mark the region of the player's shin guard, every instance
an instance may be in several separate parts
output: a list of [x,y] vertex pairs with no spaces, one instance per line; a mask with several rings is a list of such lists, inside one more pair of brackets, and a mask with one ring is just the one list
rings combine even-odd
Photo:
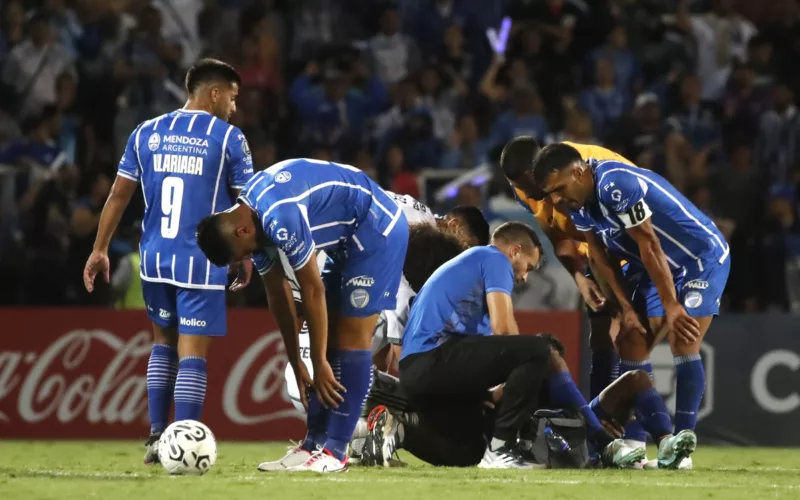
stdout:
[[662,397],[655,388],[651,388],[636,395],[634,400],[635,410],[638,422],[650,435],[657,445],[663,437],[672,434],[672,423],[667,409]]
[[548,393],[553,404],[557,407],[574,408],[578,410],[584,418],[589,431],[589,435],[592,440],[596,440],[599,446],[604,447],[610,442],[608,436],[598,418],[589,406],[572,378],[571,374],[565,370],[552,375],[548,381]]
[[349,351],[339,351],[337,358],[330,363],[337,378],[347,391],[343,395],[344,401],[329,413],[328,436],[325,446],[337,459],[344,461],[347,453],[347,447],[351,440],[372,382],[372,355],[370,350],[351,350]]
[[207,380],[206,359],[201,357],[193,356],[187,356],[180,360],[175,387],[175,420],[200,420],[202,413],[205,397]]
[[598,350],[592,352],[591,359],[590,384],[590,399],[594,399],[614,380],[619,376],[619,357],[615,351],[604,351]]
[[697,419],[697,415],[703,395],[705,386],[705,374],[701,356],[697,354],[675,356],[674,360],[676,367],[676,377],[677,381],[676,394],[675,433],[687,429],[694,431]]
[[[647,439],[647,432],[639,422],[635,419],[631,419],[626,423],[625,428],[624,439],[644,443]],[[644,370],[652,377],[652,366],[649,360],[638,361],[621,359],[620,362],[620,376],[626,372],[636,370]]]
[[168,345],[153,344],[147,368],[147,388],[149,416],[151,427],[150,434],[161,433],[167,427],[178,368],[178,356],[176,348]]

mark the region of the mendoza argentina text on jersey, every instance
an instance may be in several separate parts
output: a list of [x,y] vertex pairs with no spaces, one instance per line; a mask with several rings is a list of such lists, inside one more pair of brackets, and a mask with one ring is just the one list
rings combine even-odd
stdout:
[[172,284],[184,288],[224,290],[227,283],[227,269],[211,265],[197,245],[195,237],[196,226],[202,218],[230,207],[233,201],[232,190],[242,189],[254,173],[248,143],[239,129],[203,111],[193,111],[180,109],[140,124],[131,135],[118,168],[118,175],[141,183],[145,204],[142,238],[140,243],[141,263],[140,272],[142,280]]
[[280,162],[254,176],[243,189],[239,200],[257,213],[265,234],[276,246],[253,254],[253,260],[260,274],[265,274],[278,260],[278,249],[283,251],[291,268],[295,270],[302,268],[317,250],[324,250],[334,261],[347,256],[343,254],[351,242],[360,251],[370,251],[374,241],[361,241],[355,234],[358,229],[362,235],[389,236],[403,212],[391,197],[359,169],[346,165],[309,159],[293,159]]
[[729,247],[722,234],[711,220],[662,177],[653,172],[617,161],[604,161],[590,160],[586,161],[595,178],[596,198],[578,211],[569,213],[578,231],[593,231],[600,237],[611,252],[635,265],[642,265],[638,245],[626,232],[627,228],[634,227],[649,219],[674,274],[686,269],[703,271],[705,262],[725,263],[729,255]]

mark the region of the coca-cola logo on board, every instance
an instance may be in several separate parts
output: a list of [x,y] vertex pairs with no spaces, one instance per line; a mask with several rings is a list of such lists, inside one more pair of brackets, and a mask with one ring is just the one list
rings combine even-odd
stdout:
[[253,425],[288,418],[305,419],[304,415],[290,406],[275,410],[274,398],[280,396],[283,402],[289,402],[285,389],[284,368],[288,361],[280,332],[271,332],[257,339],[239,358],[231,370],[226,381],[223,392],[223,409],[226,416],[234,423],[244,425]]
[[[149,355],[151,347],[150,334],[143,331],[126,340],[104,330],[72,330],[51,343],[43,352],[5,351],[0,353],[0,402],[4,401],[15,389],[19,388],[16,404],[18,417],[26,423],[36,423],[54,417],[61,423],[70,423],[82,414],[89,423],[129,423],[147,418],[146,375],[140,368]],[[104,347],[113,354],[113,358],[102,365],[103,371],[97,375],[95,356],[103,360],[108,359],[108,352],[103,352],[95,345]],[[12,422],[13,417],[0,411],[0,421]]]

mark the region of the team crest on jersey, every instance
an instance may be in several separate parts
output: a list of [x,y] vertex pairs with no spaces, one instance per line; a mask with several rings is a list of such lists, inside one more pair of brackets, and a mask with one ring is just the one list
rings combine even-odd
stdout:
[[151,151],[155,151],[159,148],[161,141],[160,135],[159,134],[154,132],[149,138],[148,141],[148,146]]
[[281,171],[274,178],[276,182],[281,183],[285,183],[291,180],[292,177],[290,172]]
[[684,305],[688,308],[695,308],[699,307],[702,303],[702,295],[698,292],[692,291],[687,294],[684,300]]
[[369,294],[366,290],[360,288],[353,291],[350,296],[350,301],[352,306],[358,309],[362,309],[368,305],[370,299]]
[[242,146],[242,151],[246,156],[250,156],[251,152],[248,141],[242,137],[242,143],[241,148]]

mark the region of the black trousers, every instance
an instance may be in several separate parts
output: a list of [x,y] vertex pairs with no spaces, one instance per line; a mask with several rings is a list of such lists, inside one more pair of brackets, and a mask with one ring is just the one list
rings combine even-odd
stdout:
[[489,388],[505,383],[503,397],[494,417],[493,436],[506,441],[512,441],[534,410],[549,369],[551,347],[546,340],[533,336],[466,336],[452,338],[434,350],[409,356],[400,361],[400,383],[421,419],[426,416],[441,430],[460,433],[461,429],[485,429],[485,402]]

